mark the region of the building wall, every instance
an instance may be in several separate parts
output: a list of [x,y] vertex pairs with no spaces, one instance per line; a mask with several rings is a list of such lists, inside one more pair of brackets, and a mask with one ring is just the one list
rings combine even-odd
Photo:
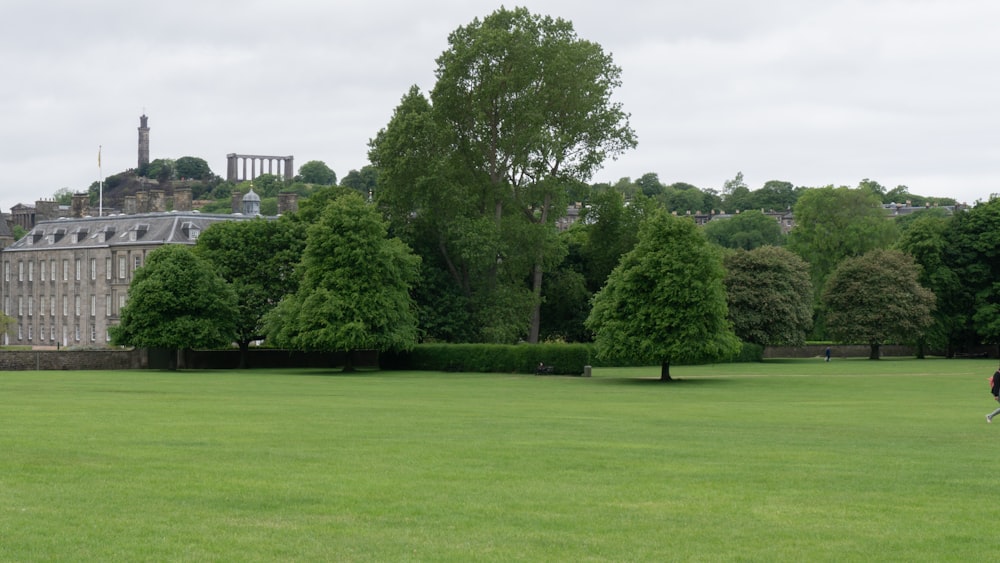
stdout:
[[89,350],[85,351],[6,351],[0,354],[0,371],[49,370],[112,370],[143,369],[148,367],[147,354],[145,350]]
[[100,346],[109,343],[108,327],[118,323],[120,310],[126,302],[128,288],[135,270],[144,263],[147,253],[157,247],[151,245],[125,248],[96,247],[7,253],[3,261],[3,311],[17,321],[17,326],[8,333],[8,344],[51,346]]
[[201,232],[215,222],[250,219],[234,215],[212,215],[193,213],[166,213],[50,221],[37,224],[28,235],[0,252],[0,308],[16,322],[5,336],[4,344],[28,346],[105,346],[110,343],[109,328],[119,322],[121,309],[126,305],[129,285],[137,268],[143,265],[149,252],[165,244],[194,244]]

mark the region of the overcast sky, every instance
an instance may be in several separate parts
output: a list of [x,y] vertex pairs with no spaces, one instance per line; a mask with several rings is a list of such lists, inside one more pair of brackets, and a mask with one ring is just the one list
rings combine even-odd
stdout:
[[[611,182],[655,171],[664,184],[680,181],[715,190],[741,170],[751,190],[770,180],[786,180],[798,186],[850,185],[868,177],[890,188],[903,184],[914,194],[957,198],[970,204],[1000,190],[1000,76],[995,65],[1000,58],[1000,3],[993,0],[663,0],[639,1],[539,0],[522,4],[533,12],[571,20],[579,37],[599,43],[622,69],[623,85],[616,93],[638,135],[638,148],[607,164],[592,180]],[[226,175],[226,153],[294,155],[296,168],[309,160],[323,160],[341,177],[367,164],[367,142],[386,124],[402,96],[414,83],[427,93],[434,85],[435,60],[447,47],[448,33],[496,10],[502,4],[478,0],[381,1],[377,0],[191,1],[152,2],[116,0],[7,0],[0,9],[4,30],[0,37],[0,161],[0,209],[46,197],[64,187],[80,191],[98,179],[97,154],[101,145],[104,176],[136,167],[139,115],[149,115],[151,159],[193,156],[205,159],[216,174]]]

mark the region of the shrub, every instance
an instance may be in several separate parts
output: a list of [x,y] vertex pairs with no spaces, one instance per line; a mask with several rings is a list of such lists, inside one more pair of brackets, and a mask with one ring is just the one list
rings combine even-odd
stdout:
[[388,369],[432,370],[490,373],[534,373],[540,363],[552,368],[552,374],[571,375],[582,374],[592,355],[592,346],[585,344],[543,344],[531,345],[463,344],[420,344],[409,352],[395,355],[383,355],[381,365]]

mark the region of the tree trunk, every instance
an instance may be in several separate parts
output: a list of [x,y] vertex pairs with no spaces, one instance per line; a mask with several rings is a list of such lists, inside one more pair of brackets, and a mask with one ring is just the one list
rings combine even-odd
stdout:
[[247,369],[249,365],[249,341],[242,341],[238,343],[240,352],[239,369]]
[[876,360],[880,359],[880,350],[879,352],[880,344],[877,342],[872,342],[871,345],[870,355],[869,360]]
[[[533,344],[538,343],[540,332],[540,312],[542,296],[543,267],[544,259],[544,245],[540,245],[538,249],[538,255],[533,268],[532,287],[534,298],[532,309],[531,324],[529,328],[529,333],[528,342]],[[546,225],[549,211],[552,203],[552,194],[546,193],[544,197],[540,216],[537,222],[542,225]],[[530,220],[534,221],[533,217]]]
[[532,282],[534,299],[532,306],[531,325],[529,331],[528,343],[537,344],[539,340],[540,330],[540,310],[542,295],[542,276],[543,278],[542,264],[539,262],[534,265],[533,278]]
[[669,361],[664,361],[661,365],[661,372],[660,381],[673,381],[669,373]]

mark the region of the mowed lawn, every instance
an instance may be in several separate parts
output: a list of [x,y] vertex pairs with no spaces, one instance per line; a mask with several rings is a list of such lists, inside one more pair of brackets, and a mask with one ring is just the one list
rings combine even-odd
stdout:
[[994,408],[986,381],[996,367],[994,360],[808,360],[672,368],[676,383],[658,384],[658,368],[596,369],[593,378],[411,372],[261,371],[6,372],[0,375],[0,560],[435,561],[987,561],[999,551],[1000,423],[987,424],[983,416]]

